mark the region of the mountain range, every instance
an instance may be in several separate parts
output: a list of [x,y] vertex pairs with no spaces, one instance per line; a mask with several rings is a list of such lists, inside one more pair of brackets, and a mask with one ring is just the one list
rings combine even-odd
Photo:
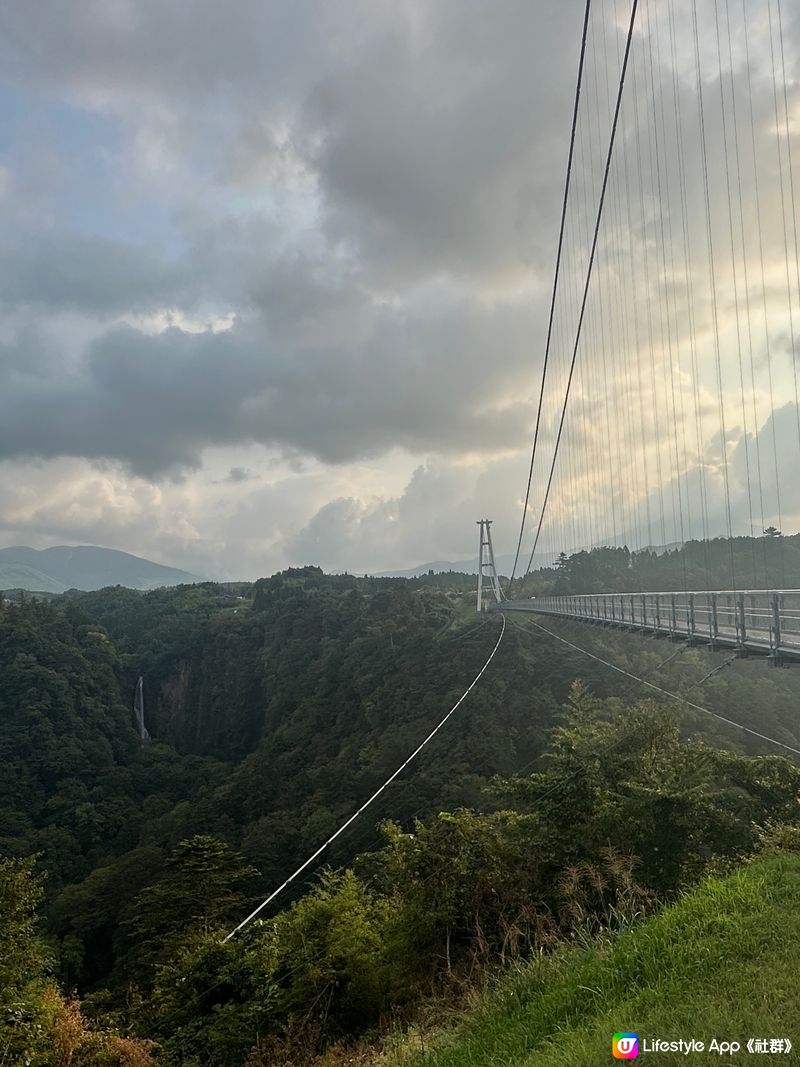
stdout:
[[72,588],[88,591],[116,585],[143,590],[194,582],[202,580],[195,575],[179,569],[161,565],[122,551],[94,546],[57,546],[41,550],[23,546],[0,548],[0,590],[17,589],[41,592],[60,593]]

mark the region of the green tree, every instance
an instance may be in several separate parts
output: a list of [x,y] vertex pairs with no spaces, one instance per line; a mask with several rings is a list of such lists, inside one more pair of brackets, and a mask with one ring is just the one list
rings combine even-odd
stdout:
[[276,979],[281,989],[280,1004],[286,1014],[305,1014],[310,1005],[317,1005],[316,1020],[322,1019],[321,1036],[338,1036],[359,1031],[376,1022],[380,1012],[388,1006],[391,974],[386,949],[391,910],[389,901],[373,893],[349,870],[341,873],[325,872],[318,886],[275,920],[274,936],[277,949]]
[[0,864],[0,1063],[37,1065],[46,1063],[50,1014],[46,1000],[47,985],[46,976],[47,957],[39,934],[36,909],[42,895],[40,881],[33,876],[33,860],[1,859]]
[[154,980],[153,967],[173,957],[188,935],[206,936],[226,932],[230,925],[242,915],[247,902],[246,884],[258,873],[242,861],[240,855],[219,839],[206,835],[197,835],[179,843],[167,859],[162,876],[139,892],[134,901],[130,925],[134,943],[132,962],[138,978],[147,988]]
[[0,1001],[5,1009],[9,999],[19,995],[34,981],[43,976],[48,961],[39,933],[36,909],[42,897],[41,881],[33,875],[33,859],[0,859]]
[[683,736],[676,712],[648,700],[626,708],[618,699],[597,700],[580,684],[574,684],[565,725],[555,729],[546,770],[527,777],[495,782],[496,793],[537,814],[541,844],[560,869],[598,857],[608,847],[638,857],[638,878],[660,894],[672,894],[699,876],[712,859],[741,857],[756,848],[759,826],[776,819],[788,822],[797,821],[796,797],[800,791],[800,769],[784,757],[754,758],[720,750]]

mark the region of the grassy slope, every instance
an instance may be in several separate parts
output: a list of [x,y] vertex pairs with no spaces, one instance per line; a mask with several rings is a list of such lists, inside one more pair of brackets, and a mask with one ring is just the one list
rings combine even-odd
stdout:
[[618,1030],[635,1030],[642,1037],[669,1039],[740,1039],[743,1051],[733,1057],[706,1052],[686,1056],[680,1053],[640,1054],[639,1060],[663,1067],[689,1062],[693,1065],[743,1063],[751,1059],[744,1046],[748,1037],[791,1037],[799,1052],[777,1058],[781,1062],[798,1062],[800,1050],[800,855],[765,858],[724,879],[711,879],[671,907],[623,935],[610,945],[582,950],[571,948],[557,958],[540,961],[505,979],[500,988],[476,1013],[424,1051],[401,1050],[390,1062],[409,1067],[591,1067],[618,1062],[611,1057],[611,1035]]

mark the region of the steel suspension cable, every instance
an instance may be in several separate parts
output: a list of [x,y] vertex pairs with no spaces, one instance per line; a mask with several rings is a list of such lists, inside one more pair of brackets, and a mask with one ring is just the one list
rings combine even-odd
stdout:
[[[784,154],[781,149],[781,131],[780,127],[775,49],[773,35],[772,2],[768,0],[767,4],[770,46],[770,53],[775,124],[775,138],[777,153],[785,266],[788,317],[789,321],[790,355],[793,382],[795,415],[798,443],[800,449],[800,394],[798,388],[797,362],[794,349],[795,340],[793,304],[789,257],[789,235],[784,187]],[[780,25],[780,39],[782,63],[783,96],[785,108],[785,129],[787,141],[787,149],[790,153],[791,140],[789,124],[788,101],[782,27],[782,19]],[[794,205],[793,183],[791,181],[793,226],[795,242],[797,238],[797,229]],[[789,172],[791,179],[792,173],[791,168]]]
[[712,324],[712,333],[717,390],[719,425],[721,445],[724,498],[732,588],[736,588],[735,560],[733,546],[732,517],[728,454],[728,446],[723,383],[718,302],[718,291],[714,244],[704,98],[697,11],[697,0],[692,0],[691,7],[693,29],[694,61],[697,96],[697,107],[704,210]]
[[[749,119],[750,143],[753,168],[753,195],[756,211],[756,228],[758,236],[758,242],[761,290],[761,300],[764,324],[764,350],[765,348],[770,413],[775,411],[775,402],[772,357],[772,349],[765,266],[764,239],[759,172],[759,157],[756,144],[755,131],[756,127],[749,41],[749,36],[746,31],[743,36]],[[783,530],[782,507],[775,419],[771,416],[770,421],[772,453],[775,483],[775,498],[778,529]],[[780,545],[780,586],[785,586],[785,573],[783,543],[781,538]],[[746,0],[742,0],[742,22],[746,25],[747,21]]]
[[684,122],[681,87],[678,80],[678,55],[676,18],[674,10],[674,0],[668,0],[670,52],[670,63],[672,72],[673,117],[678,173],[682,246],[687,314],[686,318],[693,385],[694,429],[700,493],[700,514],[704,561],[707,573],[709,569],[708,554],[709,523],[708,518],[708,499],[704,450],[705,431],[700,389],[693,261],[686,162],[687,154],[684,138]]
[[[602,294],[597,302],[597,314],[599,330],[599,340],[601,359],[601,381],[596,395],[603,395],[603,403],[605,426],[606,450],[609,469],[614,465],[612,446],[611,415],[609,398],[612,393],[609,378],[606,327]],[[598,72],[598,59],[594,34],[592,40],[593,70],[593,81],[595,108],[595,121],[599,148],[601,144],[600,99]],[[616,546],[618,538],[617,507],[618,490],[613,486],[609,496],[612,545]],[[605,260],[607,277],[610,269],[610,258],[606,252]],[[619,430],[618,421],[614,420],[615,430],[618,436]],[[605,20],[603,19],[603,36],[605,44]],[[608,72],[607,65],[604,64],[607,85]],[[621,448],[617,445],[617,455],[621,454]]]
[[588,265],[586,275],[567,382],[549,474],[534,541],[526,571],[529,572],[540,536],[552,484],[560,444],[563,432],[566,413],[578,352],[598,241],[620,113],[623,93],[630,54],[638,4],[638,0],[633,0],[630,17],[611,130]]
[[532,624],[551,637],[572,649],[590,658],[666,697],[677,702],[682,703],[696,711],[711,716],[719,721],[799,756],[800,750],[743,725],[692,701],[680,694],[672,692],[646,680],[562,637],[538,623],[531,620]]
[[591,0],[586,0],[571,129],[570,140],[562,204],[556,259],[550,305],[541,380],[527,485],[518,540],[512,572],[509,582],[509,594],[518,564],[526,521],[539,434],[552,335],[557,291],[560,271],[572,172],[572,168],[584,67],[591,5]]
[[[626,261],[621,249],[623,226],[621,206],[622,196],[620,176],[615,168],[611,178],[611,227],[617,238],[611,242],[611,250],[606,254],[616,278],[614,289],[614,302],[609,312],[609,327],[611,334],[611,356],[613,364],[614,395],[619,397],[615,422],[618,433],[616,463],[625,474],[627,499],[627,527],[623,530],[626,545],[636,547],[641,527],[641,493],[639,485],[639,465],[631,462],[635,432],[631,399],[632,392],[629,363],[626,354],[631,350],[628,322],[624,307],[623,294],[629,291],[626,285]],[[606,102],[610,116],[612,110],[612,99],[608,73],[610,62],[605,35],[603,40]],[[621,58],[618,43],[615,36],[617,63]],[[622,149],[625,155],[624,139]]]
[[[645,170],[643,160],[642,139],[638,93],[636,56],[634,56],[631,73],[631,80],[634,117],[634,135],[639,210],[640,240],[643,268],[643,288],[645,295],[645,349],[647,353],[650,373],[650,390],[649,401],[645,400],[644,392],[640,395],[641,419],[643,429],[642,460],[647,463],[647,439],[652,440],[657,492],[653,494],[653,504],[658,503],[660,541],[662,546],[666,544],[666,535],[663,484],[662,445],[663,437],[659,412],[660,407],[656,379],[652,298],[651,259],[648,249],[648,224],[644,198]],[[645,417],[644,404],[648,406],[648,421],[651,432],[644,434]],[[650,124],[645,113],[645,121],[648,139],[648,148],[651,148]],[[651,530],[649,549],[653,547],[656,540]],[[637,366],[641,368],[641,355],[637,350]],[[643,53],[641,59],[644,79],[645,58]],[[648,160],[652,170],[652,157]]]
[[[742,267],[747,333],[747,348],[749,356],[749,374],[756,467],[756,479],[758,495],[761,532],[766,526],[764,500],[764,480],[758,419],[756,381],[748,257],[748,241],[745,228],[741,156],[738,127],[736,80],[734,75],[731,25],[729,5],[725,4],[727,52],[732,118],[734,153],[737,187],[739,231],[741,235]],[[764,576],[764,585],[768,585],[768,572],[766,544],[762,537],[761,541]],[[757,571],[753,582],[758,586]],[[755,529],[750,532],[755,537]]]
[[[798,298],[800,298],[800,247],[798,243],[797,215],[792,150],[792,141],[789,116],[790,112],[786,74],[786,60],[785,55],[783,22],[781,0],[777,0],[777,18],[779,34],[783,89],[783,96],[786,144],[788,167],[792,225],[794,243],[795,275]],[[796,355],[792,343],[792,360],[796,362]],[[798,406],[798,416],[800,419],[800,406]]]
[[[676,283],[674,256],[672,219],[672,199],[668,150],[667,146],[663,80],[659,28],[659,10],[654,13],[654,31],[651,26],[648,7],[648,44],[650,59],[652,110],[656,151],[656,172],[658,177],[659,223],[663,284],[661,290],[665,305],[665,321],[667,338],[669,395],[671,402],[675,464],[675,479],[677,483],[678,532],[680,545],[684,587],[688,591],[688,579],[685,546],[685,531],[683,497],[686,492],[689,525],[691,529],[691,517],[686,469],[686,427],[682,388],[676,394],[675,379],[675,363],[680,376],[680,348],[676,300],[672,300],[675,325],[674,334],[670,312],[670,293]],[[659,74],[658,80],[657,109],[654,79],[653,42],[655,38],[655,60]],[[663,171],[663,187],[668,207],[665,227],[664,198],[662,194],[662,176],[661,157],[666,162]],[[678,416],[677,403],[679,399],[681,406],[680,421]],[[670,264],[668,269],[666,251],[669,247]],[[668,382],[665,375],[665,391]]]
[[[735,239],[732,188],[729,158],[729,142],[724,90],[722,75],[722,52],[718,0],[714,0],[713,6],[717,56],[720,73],[718,84],[720,109],[722,124],[724,168],[731,258],[731,270],[736,326],[736,344],[738,363],[742,425],[742,439],[745,461],[746,485],[753,570],[753,583],[756,583],[756,544],[753,538],[754,524],[753,497],[751,485],[751,468],[749,450],[749,439],[745,392],[744,366],[737,258],[737,252]],[[758,432],[757,424],[754,428],[754,435]]]

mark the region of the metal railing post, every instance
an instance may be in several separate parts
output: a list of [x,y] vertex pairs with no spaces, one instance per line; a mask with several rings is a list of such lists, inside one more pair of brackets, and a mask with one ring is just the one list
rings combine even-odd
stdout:
[[779,652],[781,640],[780,594],[773,591],[770,595],[771,621],[770,636],[770,647],[773,657],[777,661],[779,657]]
[[671,594],[671,618],[672,636],[674,637],[677,631],[677,615],[676,598],[675,594]]
[[713,648],[717,647],[719,634],[717,603],[717,593],[711,593],[711,614],[710,621],[711,625],[710,630],[711,643]]
[[687,614],[687,625],[689,644],[694,643],[695,633],[694,593],[688,593]]
[[746,626],[746,620],[744,594],[739,592],[736,601],[737,629],[737,642],[740,650],[744,651],[747,637]]

